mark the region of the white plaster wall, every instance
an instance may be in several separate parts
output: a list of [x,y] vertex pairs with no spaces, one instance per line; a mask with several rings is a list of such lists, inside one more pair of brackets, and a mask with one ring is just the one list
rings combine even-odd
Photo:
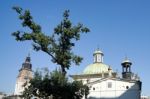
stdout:
[[[119,99],[140,99],[140,94],[139,85],[138,85],[134,82],[116,81],[118,80],[108,80],[100,82],[90,85],[90,95],[89,93],[88,97],[100,98],[109,99],[114,99],[112,98]],[[110,82],[112,83],[112,87],[110,88],[108,88],[108,83]],[[128,90],[127,88],[128,85]]]

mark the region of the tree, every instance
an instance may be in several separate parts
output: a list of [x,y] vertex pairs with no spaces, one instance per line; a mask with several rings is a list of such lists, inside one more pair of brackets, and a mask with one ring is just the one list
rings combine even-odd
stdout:
[[52,58],[52,62],[57,64],[60,65],[62,73],[65,75],[66,73],[66,69],[70,69],[69,68],[73,62],[74,63],[78,66],[81,62],[83,58],[79,56],[74,54],[72,51],[72,49],[75,45],[75,43],[73,42],[80,40],[80,34],[82,33],[86,33],[90,31],[88,28],[83,26],[83,24],[78,24],[73,26],[71,21],[69,19],[69,10],[66,10],[63,15],[63,19],[54,29],[54,33],[50,36],[45,35],[42,31],[42,30],[41,26],[35,23],[32,16],[31,15],[29,10],[25,10],[25,12],[22,8],[18,7],[13,7],[13,8],[19,15],[19,19],[22,20],[22,26],[24,27],[28,27],[31,31],[32,32],[27,32],[17,31],[12,33],[13,37],[14,35],[17,41],[22,41],[31,40],[33,43],[32,47],[33,45],[34,50],[38,51],[40,50],[48,54]]
[[[35,23],[32,16],[31,15],[29,10],[23,10],[22,8],[18,7],[13,7],[14,10],[19,14],[19,18],[22,22],[22,26],[24,27],[28,27],[31,31],[32,32],[27,32],[17,31],[12,33],[12,34],[16,39],[18,41],[24,41],[29,40],[33,42],[33,46],[34,50],[38,51],[40,50],[46,53],[52,58],[52,62],[57,64],[61,66],[61,71],[55,71],[51,73],[45,71],[43,72],[35,72],[34,78],[33,79],[29,81],[29,83],[25,85],[25,91],[23,92],[23,96],[25,99],[29,99],[32,97],[36,97],[44,99],[48,99],[49,97],[53,96],[53,99],[80,99],[84,96],[83,95],[87,96],[88,94],[88,90],[89,90],[87,86],[82,84],[82,82],[77,81],[69,82],[68,79],[65,74],[66,74],[66,69],[70,69],[69,68],[73,62],[77,65],[79,65],[80,64],[83,58],[79,56],[74,54],[71,49],[75,46],[75,41],[81,40],[80,39],[81,32],[82,33],[86,33],[90,31],[88,28],[79,23],[79,24],[73,26],[71,21],[69,19],[69,10],[66,10],[63,15],[63,20],[54,29],[54,33],[53,33],[49,36],[43,33],[42,30],[41,26]],[[44,75],[42,74],[45,73]]]
[[69,82],[67,77],[63,75],[62,75],[61,71],[56,70],[52,72],[51,73],[47,71],[36,71],[34,75],[34,78],[29,82],[30,84],[25,90],[23,93],[23,97],[26,99],[31,99],[32,97],[36,97],[41,99],[81,99],[84,95],[85,97],[87,96],[89,92],[89,88],[85,85],[83,85],[83,83],[79,81],[77,81]]

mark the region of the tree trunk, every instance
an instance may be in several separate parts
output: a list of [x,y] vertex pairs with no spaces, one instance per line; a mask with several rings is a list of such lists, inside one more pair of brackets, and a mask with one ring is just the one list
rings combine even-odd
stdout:
[[65,76],[66,75],[66,71],[64,67],[65,66],[61,66],[61,70],[63,75]]

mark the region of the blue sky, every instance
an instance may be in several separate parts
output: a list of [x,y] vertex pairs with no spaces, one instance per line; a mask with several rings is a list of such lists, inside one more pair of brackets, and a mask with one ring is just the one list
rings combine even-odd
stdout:
[[150,55],[150,45],[149,47],[150,39],[150,0],[81,0],[33,0],[1,0],[0,11],[0,46],[0,64],[1,62],[0,71],[0,91],[11,93],[14,91],[15,84],[18,71],[21,67],[21,66],[29,52],[31,53],[31,57],[34,71],[36,68],[47,67],[51,70],[55,69],[57,66],[50,61],[51,58],[46,54],[42,52],[36,52],[32,50],[31,42],[28,41],[24,42],[17,42],[11,35],[11,33],[20,30],[24,30],[21,26],[21,21],[19,20],[17,15],[11,8],[16,5],[20,6],[25,9],[29,9],[33,16],[35,21],[42,26],[42,30],[48,35],[52,33],[55,26],[60,22],[62,18],[62,14],[64,10],[69,9],[70,11],[70,19],[72,20],[73,24],[77,24],[79,22],[90,28],[91,32],[87,34],[83,34],[80,41],[76,42],[76,47],[75,45],[74,51],[76,54],[81,55],[84,59],[80,66],[73,66],[68,70],[68,74],[77,74],[81,73],[87,65],[93,63],[93,51],[99,46],[104,53],[104,62],[112,67],[114,71],[121,73],[121,62],[125,56],[129,57],[133,63],[132,67],[132,71],[140,76],[143,83],[142,94],[146,95],[150,95],[150,85],[149,87],[150,80],[148,76],[150,75],[150,61],[149,63]]

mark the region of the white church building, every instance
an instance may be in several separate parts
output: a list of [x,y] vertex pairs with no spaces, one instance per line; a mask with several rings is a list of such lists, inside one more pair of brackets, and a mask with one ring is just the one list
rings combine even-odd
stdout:
[[[93,55],[94,57],[94,62],[86,67],[81,75],[71,75],[71,77],[75,80],[81,81],[85,84],[89,86],[90,90],[89,91],[88,99],[140,99],[141,93],[141,84],[142,84],[138,76],[134,74],[131,70],[131,68],[132,62],[128,59],[127,58],[121,63],[122,67],[122,77],[119,77],[119,76],[116,71],[115,73],[110,66],[105,64],[103,61],[103,57],[104,55],[102,51],[98,50],[96,50]],[[85,99],[84,97],[83,99]]]
[[[121,63],[122,67],[122,75],[120,78],[118,73],[117,75],[117,72],[114,72],[112,68],[108,65],[106,65],[103,61],[103,56],[104,56],[103,52],[98,49],[98,50],[95,51],[93,55],[94,59],[94,62],[86,67],[83,72],[79,75],[71,75],[71,77],[75,80],[81,81],[85,84],[89,86],[89,94],[87,97],[87,99],[140,99],[142,83],[137,75],[132,72],[131,69],[132,62],[128,59],[127,58]],[[25,61],[22,65],[21,69],[19,70],[19,74],[17,78],[14,95],[21,95],[24,90],[24,86],[23,85],[31,79],[33,78],[32,70],[32,66],[30,56],[28,56]],[[82,98],[85,99],[85,98],[86,97]]]

